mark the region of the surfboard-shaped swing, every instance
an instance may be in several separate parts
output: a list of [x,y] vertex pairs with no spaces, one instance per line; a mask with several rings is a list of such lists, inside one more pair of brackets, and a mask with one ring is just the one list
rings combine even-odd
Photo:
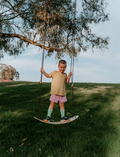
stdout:
[[56,122],[44,122],[44,120],[42,120],[36,117],[34,117],[35,119],[44,123],[57,125],[62,124],[64,124],[69,123],[75,120],[80,116],[77,115],[73,117],[68,119],[67,121],[63,122],[58,121]]

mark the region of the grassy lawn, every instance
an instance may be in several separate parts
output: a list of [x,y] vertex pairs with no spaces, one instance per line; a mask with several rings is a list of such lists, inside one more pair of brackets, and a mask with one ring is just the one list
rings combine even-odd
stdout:
[[[42,86],[40,113],[38,112],[39,108],[39,99],[40,87],[39,83],[29,82],[7,82],[3,83],[0,83],[0,157],[67,157],[120,157],[120,84],[109,84],[75,83],[74,86],[74,108],[72,105],[72,94],[70,84],[67,85],[67,97],[68,101],[65,105],[66,114],[69,118],[73,115],[79,115],[78,120],[67,124],[61,125],[51,125],[39,122],[33,118],[34,116],[38,117],[39,115],[42,120],[46,117],[48,107],[50,102],[49,101],[50,93],[49,95],[50,87],[50,83],[43,83]],[[60,105],[56,104],[51,119],[57,121],[60,119],[60,113],[59,106]]]

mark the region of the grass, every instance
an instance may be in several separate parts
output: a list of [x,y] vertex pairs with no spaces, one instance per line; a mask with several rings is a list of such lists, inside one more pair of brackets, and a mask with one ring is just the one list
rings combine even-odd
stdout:
[[[78,120],[71,123],[66,124],[62,125],[51,125],[39,122],[33,118],[34,116],[39,117],[43,120],[46,116],[47,110],[50,102],[49,101],[50,93],[49,95],[50,87],[50,83],[43,83],[42,86],[41,102],[39,115],[39,100],[40,87],[39,83],[29,82],[7,82],[5,83],[0,83],[0,157],[67,157],[120,157],[120,85],[118,84],[76,83],[74,85],[74,108],[72,105],[72,96],[70,84],[67,85],[67,97],[68,101],[65,105],[66,116],[71,117],[73,113],[73,115],[79,115]],[[52,120],[58,121],[60,118],[60,113],[59,106],[57,103],[52,114]]]

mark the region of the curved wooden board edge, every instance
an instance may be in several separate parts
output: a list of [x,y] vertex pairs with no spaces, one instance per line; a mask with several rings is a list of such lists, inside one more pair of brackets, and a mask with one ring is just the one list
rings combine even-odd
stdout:
[[78,115],[75,116],[71,118],[70,119],[69,121],[61,122],[57,121],[59,122],[45,122],[42,120],[36,117],[34,117],[35,119],[44,123],[57,125],[60,124],[64,124],[69,123],[75,120],[80,116]]

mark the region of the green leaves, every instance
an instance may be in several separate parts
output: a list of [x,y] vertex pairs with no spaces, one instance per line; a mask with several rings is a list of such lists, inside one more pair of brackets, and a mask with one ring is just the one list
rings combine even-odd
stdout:
[[[74,54],[75,57],[81,50],[86,51],[90,47],[94,48],[94,47],[102,49],[106,48],[107,44],[108,44],[109,38],[100,37],[95,34],[93,34],[91,28],[91,24],[97,24],[101,22],[104,22],[108,20],[108,15],[104,11],[107,4],[106,4],[105,0],[81,0],[82,5],[82,9],[78,16],[77,10],[76,13],[76,17],[74,17],[75,8],[75,3],[71,0],[30,0],[2,0],[0,4],[0,48],[3,52],[0,52],[0,57],[2,57],[5,51],[9,54],[17,55],[24,50],[25,47],[29,45],[29,43],[36,45],[42,48],[44,47],[47,51],[49,57],[53,52],[57,51],[57,57],[61,57],[59,56],[66,54],[70,55],[72,52],[71,48],[74,39],[76,43]],[[13,38],[9,36],[9,38],[2,34],[19,34]],[[21,34],[25,38],[20,38]],[[45,41],[45,47],[44,44],[44,39]]]
[[17,70],[10,65],[8,66],[5,64],[0,64],[1,66],[0,67],[1,71],[0,74],[0,78],[4,79],[5,80],[10,80],[8,79],[13,80],[14,80],[15,77],[17,81],[18,79],[19,81],[19,75],[20,75],[18,71],[15,71]]

